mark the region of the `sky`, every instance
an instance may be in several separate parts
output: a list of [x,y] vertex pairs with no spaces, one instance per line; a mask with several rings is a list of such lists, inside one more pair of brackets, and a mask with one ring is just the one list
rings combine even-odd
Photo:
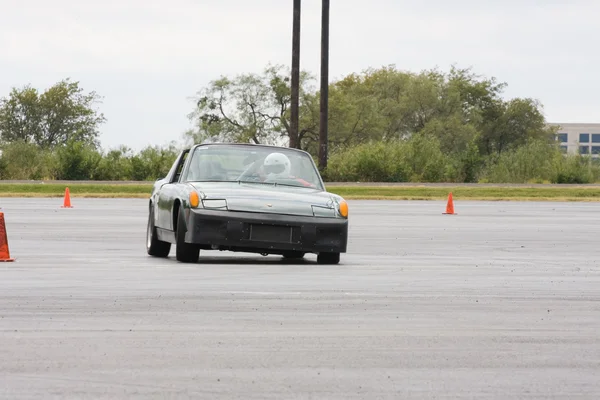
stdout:
[[[137,151],[148,145],[163,145],[173,141],[180,142],[185,131],[192,126],[186,115],[193,110],[193,96],[212,80],[225,76],[262,71],[267,64],[291,64],[293,0],[0,0],[0,97],[6,97],[12,88],[29,84],[42,91],[65,78],[77,81],[86,92],[95,91],[103,98],[97,109],[106,116],[99,139],[103,148],[108,149],[124,144]],[[494,0],[416,1],[394,0],[330,0],[330,81],[342,78],[346,74],[389,65],[413,72],[434,68],[448,70],[451,65],[472,69],[475,73],[507,83],[504,98],[529,97],[540,100],[548,122],[600,122],[600,51],[599,1],[591,0]],[[302,0],[300,69],[319,75],[321,0]]]

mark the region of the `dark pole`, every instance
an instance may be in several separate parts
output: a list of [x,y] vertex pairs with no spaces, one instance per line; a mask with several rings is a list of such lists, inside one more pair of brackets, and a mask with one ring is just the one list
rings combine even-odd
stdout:
[[320,106],[320,131],[319,140],[320,144],[319,149],[319,166],[322,170],[327,167],[328,139],[328,93],[329,45],[329,0],[322,0],[321,49]]
[[293,5],[292,53],[291,88],[291,117],[289,139],[289,147],[296,148],[300,148],[299,137],[299,72],[300,50],[300,26],[301,4],[301,0],[294,0]]

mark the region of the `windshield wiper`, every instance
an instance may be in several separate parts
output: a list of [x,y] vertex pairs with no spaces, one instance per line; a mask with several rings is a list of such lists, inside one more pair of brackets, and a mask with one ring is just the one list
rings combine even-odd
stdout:
[[296,187],[299,188],[306,188],[315,189],[315,187],[308,186],[302,185],[298,185],[282,183],[275,183],[276,186]]
[[275,182],[271,182],[253,181],[247,181],[237,180],[236,182],[240,184],[243,183],[255,184],[270,185],[279,185]]
[[190,182],[219,182],[245,184],[255,184],[275,186],[295,187],[297,188],[318,189],[318,187],[292,184],[277,182],[269,182],[245,180],[199,180]]
[[192,181],[195,182],[216,182],[220,183],[224,182],[229,183],[233,183],[237,182],[234,180],[220,180],[214,179],[216,180],[202,180]]
[[240,183],[249,183],[267,185],[279,186],[292,187],[301,188],[314,189],[318,189],[317,187],[311,186],[300,185],[283,183],[279,182],[272,182],[252,181],[237,181]]

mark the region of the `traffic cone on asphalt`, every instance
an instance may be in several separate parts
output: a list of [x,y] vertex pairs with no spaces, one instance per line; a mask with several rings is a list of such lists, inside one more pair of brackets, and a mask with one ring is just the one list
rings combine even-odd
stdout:
[[457,214],[454,211],[453,198],[452,194],[450,191],[447,202],[446,210],[447,211],[442,214],[448,214],[453,215]]
[[15,260],[9,256],[10,254],[6,229],[4,217],[4,213],[0,210],[0,262],[11,262]]
[[64,196],[64,200],[63,205],[61,208],[72,208],[70,198],[70,192],[68,187],[66,187]]

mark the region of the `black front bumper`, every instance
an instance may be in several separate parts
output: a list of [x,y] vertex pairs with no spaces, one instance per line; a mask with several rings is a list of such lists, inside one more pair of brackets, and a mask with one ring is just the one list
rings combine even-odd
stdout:
[[340,218],[329,218],[296,216],[262,213],[240,212],[198,209],[190,209],[188,215],[185,242],[199,244],[202,248],[273,253],[282,253],[288,251],[296,251],[308,253],[331,252],[346,253],[348,230],[348,220]]

